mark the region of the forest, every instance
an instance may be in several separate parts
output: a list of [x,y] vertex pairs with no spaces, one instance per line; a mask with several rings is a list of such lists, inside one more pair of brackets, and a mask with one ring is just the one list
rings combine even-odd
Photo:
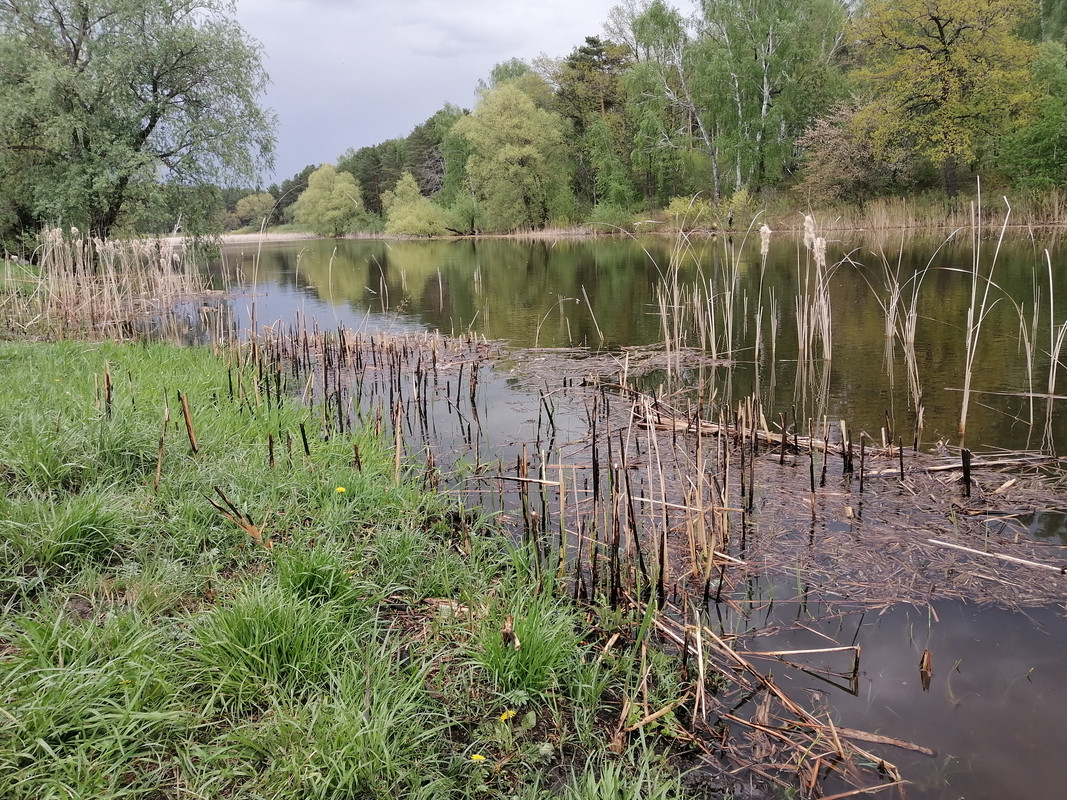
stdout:
[[[21,67],[1,79],[0,225],[7,234],[63,219],[102,233],[204,232],[286,225],[328,236],[359,232],[417,236],[541,230],[588,224],[627,229],[648,218],[714,229],[747,223],[756,211],[857,207],[883,197],[932,198],[951,205],[977,185],[1037,197],[1067,184],[1067,2],[1060,0],[686,0],[678,8],[663,0],[623,0],[609,12],[601,34],[589,36],[566,56],[499,62],[480,83],[471,110],[446,103],[404,137],[346,150],[331,164],[312,164],[274,186],[250,188],[273,143],[272,118],[253,103],[266,78],[253,46],[221,20],[196,32],[209,46],[185,51],[174,19],[154,22],[176,41],[148,37],[152,57],[103,38],[115,72],[100,74],[92,93],[74,84],[90,72],[87,59],[60,34],[33,44],[50,22],[44,9],[34,17],[17,5],[3,4],[5,63]],[[117,107],[111,87],[132,68],[142,72],[124,115],[101,114],[101,102]],[[74,88],[57,97],[55,66],[37,68],[51,47]],[[226,70],[211,70],[188,55],[225,52]],[[50,103],[61,109],[43,126],[41,109]],[[203,0],[194,5],[216,14],[222,3]],[[201,86],[201,96],[186,96],[185,86]],[[231,75],[225,83],[203,80],[214,75]],[[80,162],[71,157],[70,130]]]
[[900,0],[857,3],[838,0],[705,0],[683,9],[659,0],[627,0],[612,9],[601,36],[589,36],[566,57],[500,63],[480,86],[473,110],[446,105],[404,137],[348,150],[333,165],[311,166],[265,193],[245,198],[230,224],[250,224],[271,208],[272,222],[294,221],[330,236],[357,229],[412,235],[530,230],[588,222],[629,228],[636,214],[688,215],[710,227],[725,227],[759,207],[857,205],[878,197],[930,195],[953,200],[980,180],[989,186],[1031,193],[1063,185],[1067,178],[1067,50],[1064,46],[1065,3],[1057,0]]

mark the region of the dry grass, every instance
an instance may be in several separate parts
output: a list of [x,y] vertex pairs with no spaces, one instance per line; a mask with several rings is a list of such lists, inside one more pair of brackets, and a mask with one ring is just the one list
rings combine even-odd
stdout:
[[183,247],[172,240],[106,240],[87,236],[73,228],[68,231],[55,228],[45,231],[30,263],[7,258],[0,293],[4,327],[16,334],[55,337],[86,336],[92,338],[122,336],[172,326],[181,315],[179,304],[197,302],[196,315],[205,314],[204,301],[209,292],[199,268]]

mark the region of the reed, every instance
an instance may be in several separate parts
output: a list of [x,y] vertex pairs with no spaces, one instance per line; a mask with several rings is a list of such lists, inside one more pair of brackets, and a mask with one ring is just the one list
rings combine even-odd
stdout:
[[43,231],[32,265],[6,258],[0,297],[3,324],[11,331],[50,336],[120,337],[137,333],[176,331],[187,312],[179,305],[196,301],[201,323],[206,321],[205,312],[214,310],[202,300],[210,292],[190,253],[170,240],[106,240],[87,236],[73,228],[68,231],[54,228]]
[[997,300],[990,300],[990,292],[994,284],[992,279],[1000,250],[1011,214],[1011,208],[1005,197],[1007,208],[988,270],[983,267],[981,258],[982,244],[982,227],[978,211],[981,206],[981,195],[979,190],[977,207],[972,205],[971,237],[972,241],[972,259],[970,273],[970,301],[968,306],[965,333],[965,356],[963,393],[958,433],[960,448],[965,446],[967,418],[971,396],[971,389],[977,348],[982,326]]

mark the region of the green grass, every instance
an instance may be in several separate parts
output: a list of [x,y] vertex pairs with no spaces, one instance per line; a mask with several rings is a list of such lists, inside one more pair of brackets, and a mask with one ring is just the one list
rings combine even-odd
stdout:
[[[623,755],[607,751],[625,698],[645,690],[651,702],[670,702],[680,690],[668,660],[649,666],[626,636],[605,656],[585,638],[599,623],[538,580],[527,552],[504,540],[487,521],[405,480],[396,486],[392,455],[367,431],[322,438],[318,410],[290,401],[269,407],[249,396],[254,370],[202,349],[70,342],[0,344],[0,740],[0,798],[252,797],[257,798],[680,797],[650,739],[635,734]],[[266,548],[211,505],[217,488],[263,532]],[[188,396],[200,452],[192,453],[177,393]],[[305,457],[299,434],[301,423],[309,433],[311,456]],[[522,647],[501,635],[509,617]],[[268,464],[267,435],[275,441],[275,466]],[[353,444],[359,444],[362,470],[352,463]]]

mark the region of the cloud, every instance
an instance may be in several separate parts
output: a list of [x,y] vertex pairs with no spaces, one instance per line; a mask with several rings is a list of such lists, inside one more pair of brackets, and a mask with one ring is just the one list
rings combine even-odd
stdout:
[[264,45],[265,64],[272,80],[264,102],[278,113],[280,124],[276,171],[267,181],[287,178],[307,164],[334,160],[346,150],[376,144],[387,139],[406,135],[448,101],[467,108],[474,103],[477,80],[487,78],[494,65],[514,57],[529,60],[542,53],[564,56],[590,35],[599,35],[614,0],[543,0],[535,4],[516,0],[471,0],[461,3],[438,0],[392,0],[388,2],[329,0],[238,0],[237,17],[246,31]]

